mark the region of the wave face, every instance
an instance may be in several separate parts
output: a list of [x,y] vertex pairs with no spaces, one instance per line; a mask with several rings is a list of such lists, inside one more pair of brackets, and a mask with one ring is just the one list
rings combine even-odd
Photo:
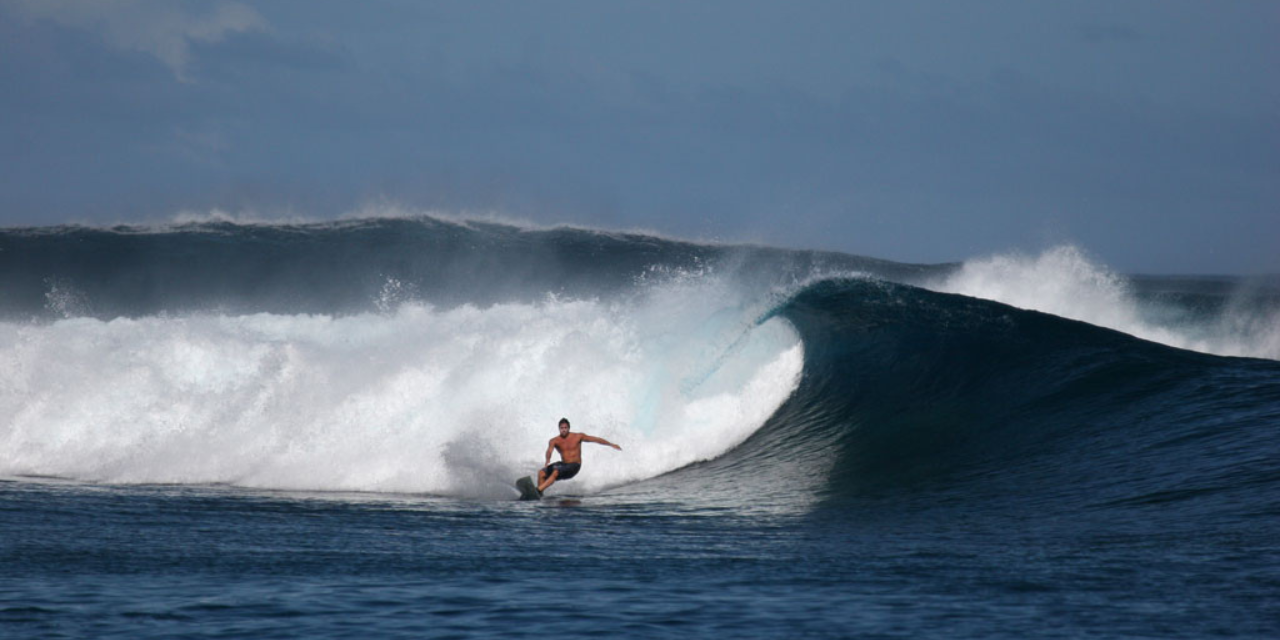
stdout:
[[682,497],[792,508],[925,492],[983,504],[1130,505],[1215,496],[1216,504],[1239,504],[1280,480],[1274,426],[1280,418],[1280,371],[1265,322],[1280,306],[1270,287],[1229,279],[1121,279],[1066,248],[1035,258],[990,259],[959,265],[922,266],[828,253],[696,244],[646,236],[564,228],[545,230],[420,218],[299,225],[190,224],[156,229],[18,229],[0,233],[0,412],[0,474],[119,483],[215,483],[285,489],[415,492],[468,497],[508,497],[512,478],[536,468],[562,414],[580,429],[623,444],[624,452],[590,448],[585,471],[566,491],[662,491]]
[[1265,504],[1258,487],[1280,482],[1280,467],[1256,453],[1277,449],[1276,421],[1280,418],[1280,362],[1225,358],[1171,348],[1096,326],[978,299],[957,297],[891,283],[830,280],[799,293],[786,312],[807,345],[822,344],[821,349],[807,349],[805,380],[769,429],[798,429],[838,452],[825,490],[830,498],[898,493],[923,486],[964,495],[967,504],[980,494],[985,509],[1012,500],[1020,513],[1223,492],[1239,503]]

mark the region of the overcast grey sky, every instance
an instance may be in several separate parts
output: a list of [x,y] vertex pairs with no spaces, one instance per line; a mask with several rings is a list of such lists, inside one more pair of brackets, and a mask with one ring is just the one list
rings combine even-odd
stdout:
[[0,225],[147,222],[216,209],[256,216],[332,217],[381,206],[659,231],[674,236],[837,250],[897,260],[938,262],[1072,241],[1121,271],[1280,273],[1280,3],[1099,0],[1064,2],[760,2],[739,0],[688,2],[372,2],[302,1],[0,0]]

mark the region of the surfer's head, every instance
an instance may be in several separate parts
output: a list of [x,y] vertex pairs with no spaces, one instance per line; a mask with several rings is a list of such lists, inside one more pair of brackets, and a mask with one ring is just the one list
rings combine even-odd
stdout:
[[561,418],[558,424],[559,429],[561,436],[567,435],[570,429],[570,422],[565,418]]

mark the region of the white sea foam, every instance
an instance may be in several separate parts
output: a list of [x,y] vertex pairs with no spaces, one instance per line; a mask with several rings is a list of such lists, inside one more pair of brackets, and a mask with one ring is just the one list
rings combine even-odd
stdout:
[[1246,305],[1229,305],[1220,316],[1210,321],[1184,322],[1162,322],[1157,318],[1169,315],[1145,306],[1135,297],[1127,279],[1092,259],[1074,246],[1059,246],[1034,257],[1016,253],[966,261],[959,270],[940,280],[926,284],[930,289],[998,301],[1020,308],[1040,311],[1121,331],[1140,338],[1180,348],[1215,354],[1280,359],[1280,313],[1246,309]]
[[439,309],[409,301],[381,313],[342,317],[315,315],[202,315],[111,320],[71,318],[48,324],[0,324],[0,476],[45,475],[114,483],[221,483],[262,488],[414,492],[504,498],[516,477],[536,470],[561,415],[572,419],[574,428],[620,443],[622,451],[586,444],[584,471],[560,491],[587,492],[656,475],[724,453],[756,431],[797,386],[804,359],[798,335],[783,319],[754,324],[759,312],[707,278],[652,286],[640,299],[624,302],[546,300],[542,303]]

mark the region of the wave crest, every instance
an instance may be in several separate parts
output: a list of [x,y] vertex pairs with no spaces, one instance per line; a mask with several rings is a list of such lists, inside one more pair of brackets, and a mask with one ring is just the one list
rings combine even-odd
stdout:
[[949,275],[928,281],[925,286],[933,290],[992,300],[1020,308],[1039,311],[1120,331],[1147,340],[1179,348],[1220,355],[1280,359],[1280,310],[1273,304],[1257,304],[1255,299],[1247,287],[1238,287],[1233,294],[1213,303],[1207,318],[1180,305],[1169,304],[1156,296],[1143,296],[1132,280],[1116,273],[1075,246],[1058,246],[1036,256],[1014,253],[971,260]]

